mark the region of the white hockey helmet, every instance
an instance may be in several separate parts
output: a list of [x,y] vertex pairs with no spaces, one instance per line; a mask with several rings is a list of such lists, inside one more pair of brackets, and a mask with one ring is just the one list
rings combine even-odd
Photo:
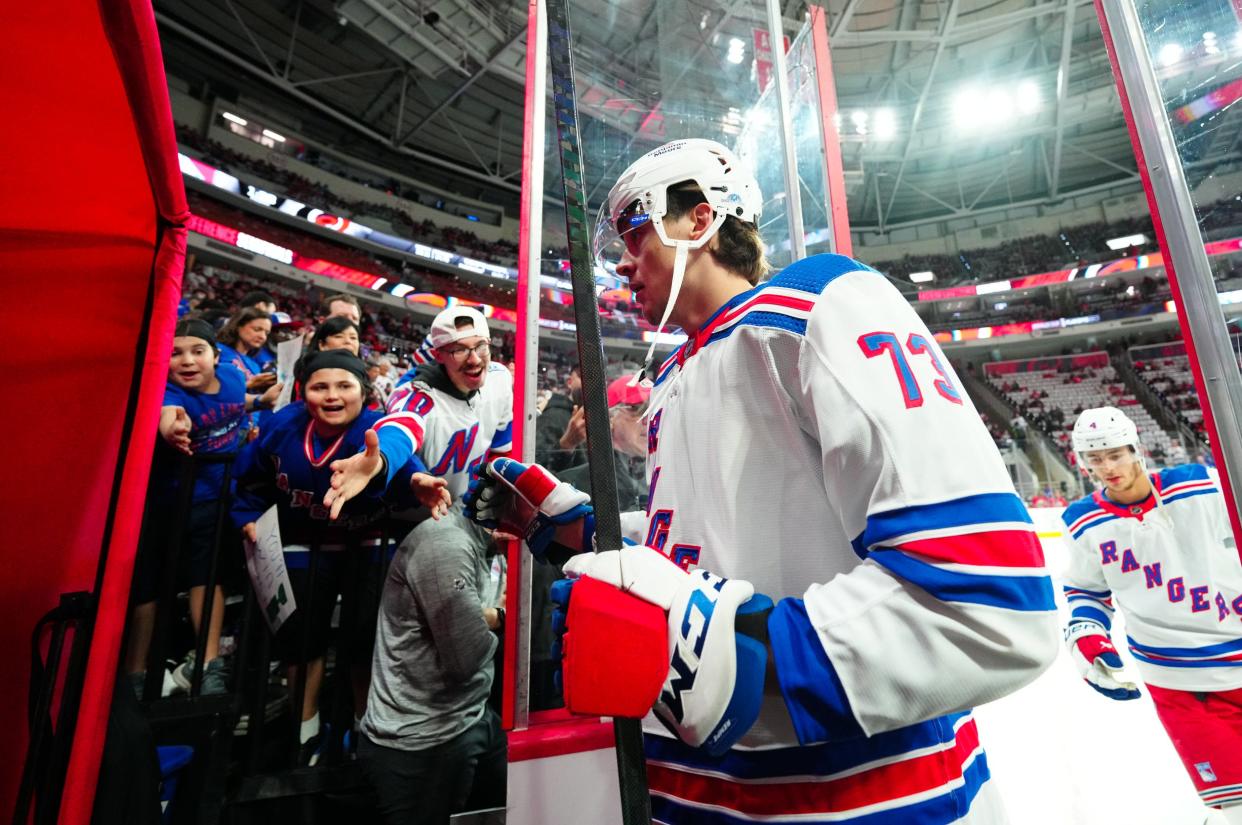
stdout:
[[1137,428],[1133,421],[1117,408],[1110,406],[1086,409],[1081,413],[1074,425],[1072,433],[1072,445],[1074,450],[1081,455],[1091,451],[1111,449],[1128,446],[1133,448],[1136,454],[1140,453],[1140,444]]
[[[667,143],[643,155],[625,170],[611,189],[606,203],[601,205],[597,220],[593,247],[597,266],[606,269],[605,263],[610,254],[618,258],[625,235],[650,222],[663,245],[677,249],[668,300],[657,331],[662,331],[677,301],[689,251],[706,245],[730,216],[757,224],[762,208],[762,196],[753,172],[741,162],[734,152],[716,141],[704,139],[683,139]],[[664,223],[668,208],[668,191],[671,186],[693,180],[715,212],[715,218],[704,234],[695,240],[669,238]],[[647,354],[647,362],[652,358],[657,333]]]
[[[684,244],[691,250],[707,243],[729,215],[748,222],[757,222],[761,214],[762,197],[754,175],[730,149],[715,141],[704,139],[684,139],[667,143],[640,157],[622,173],[610,191],[606,204],[602,205],[597,222],[596,247],[597,258],[604,248],[601,244],[650,222],[665,246]],[[697,241],[674,241],[667,236],[663,221],[668,209],[668,187],[693,180],[718,215],[709,230]]]

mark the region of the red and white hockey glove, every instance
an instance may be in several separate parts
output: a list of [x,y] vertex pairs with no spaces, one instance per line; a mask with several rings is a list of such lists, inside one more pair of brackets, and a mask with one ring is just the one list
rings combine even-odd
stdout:
[[650,708],[661,722],[682,741],[717,756],[725,752],[752,727],[761,706],[767,660],[766,617],[773,607],[770,598],[756,594],[750,582],[725,579],[700,569],[687,573],[654,548],[634,545],[621,550],[574,556],[565,563],[565,575],[576,580],[565,623],[563,678],[566,705],[570,712],[614,716],[641,716]]
[[1112,699],[1124,701],[1138,698],[1141,694],[1135,683],[1122,680],[1124,665],[1117,651],[1103,627],[1093,622],[1079,622],[1072,623],[1066,630],[1066,641],[1073,661],[1083,679],[1095,690]]
[[483,526],[523,537],[533,555],[540,560],[544,558],[560,526],[579,520],[583,521],[582,542],[568,552],[579,552],[591,548],[594,531],[594,518],[589,496],[566,482],[562,482],[539,464],[526,465],[509,458],[498,458],[475,470],[463,499],[465,517]]

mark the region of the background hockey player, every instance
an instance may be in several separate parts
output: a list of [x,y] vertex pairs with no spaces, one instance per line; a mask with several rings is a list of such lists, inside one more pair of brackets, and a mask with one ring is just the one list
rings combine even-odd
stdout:
[[1075,424],[1071,439],[1082,463],[1103,488],[1069,506],[1063,515],[1071,547],[1071,563],[1064,585],[1071,614],[1065,632],[1071,655],[1088,684],[1111,699],[1137,699],[1140,690],[1121,673],[1122,662],[1109,636],[1116,606],[1124,613],[1128,647],[1153,699],[1157,712],[1204,803],[1222,809],[1228,822],[1242,823],[1242,635],[1237,624],[1242,616],[1242,569],[1216,470],[1195,463],[1147,473],[1135,424],[1116,407],[1084,410]]
[[[1007,694],[1034,678],[1056,655],[1055,601],[1032,524],[976,411],[922,321],[881,274],[849,258],[826,254],[797,262],[759,286],[767,269],[757,225],[762,200],[754,178],[728,149],[708,140],[681,140],[658,148],[633,163],[614,186],[599,221],[597,249],[623,244],[616,274],[627,280],[649,323],[678,325],[690,339],[658,368],[647,413],[649,510],[622,520],[642,546],[573,556],[565,571],[580,578],[570,605],[564,674],[570,706],[606,699],[627,705],[650,673],[593,684],[590,673],[609,669],[622,624],[604,621],[600,636],[576,621],[614,598],[660,610],[655,715],[646,726],[647,772],[656,822],[731,823],[797,816],[799,822],[1003,823],[970,707]],[[503,524],[527,505],[539,508],[526,530],[533,552],[576,541],[568,518],[587,507],[584,496],[536,467],[501,460],[490,465],[470,501],[480,521]],[[620,587],[627,595],[605,596],[598,583]]]

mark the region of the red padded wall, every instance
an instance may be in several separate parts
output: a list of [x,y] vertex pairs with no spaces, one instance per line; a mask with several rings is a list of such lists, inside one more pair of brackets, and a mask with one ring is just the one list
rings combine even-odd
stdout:
[[0,52],[6,118],[0,142],[0,267],[8,309],[0,358],[8,391],[3,420],[8,442],[3,490],[8,524],[0,552],[0,604],[4,605],[0,644],[7,662],[0,684],[0,811],[12,811],[25,748],[28,641],[33,624],[65,591],[93,589],[105,549],[107,561],[73,754],[66,784],[62,822],[87,821],[115,669],[146,478],[184,259],[185,196],[177,169],[174,138],[159,45],[149,0],[45,0],[7,8]]

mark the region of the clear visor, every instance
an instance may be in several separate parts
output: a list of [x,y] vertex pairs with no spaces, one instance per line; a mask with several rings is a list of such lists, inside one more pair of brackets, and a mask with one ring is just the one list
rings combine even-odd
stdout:
[[614,216],[608,209],[608,204],[602,205],[597,216],[593,246],[595,264],[609,275],[616,277],[616,270],[628,248],[632,255],[637,253],[638,229],[650,223],[651,216],[644,211],[641,201],[637,200]]
[[1081,454],[1081,459],[1085,467],[1100,476],[1104,476],[1112,472],[1118,472],[1128,470],[1132,465],[1140,462],[1139,453],[1128,446],[1088,451]]

